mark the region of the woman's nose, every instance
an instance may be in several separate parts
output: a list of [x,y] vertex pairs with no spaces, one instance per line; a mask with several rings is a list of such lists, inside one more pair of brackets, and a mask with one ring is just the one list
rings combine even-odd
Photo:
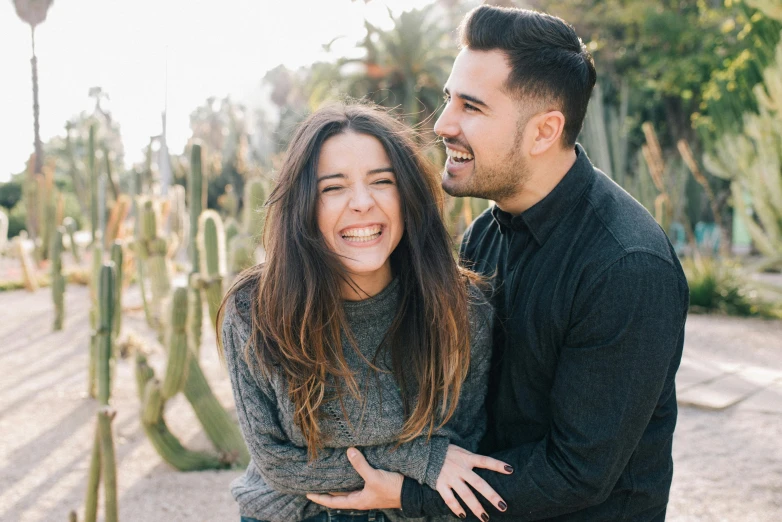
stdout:
[[357,185],[352,192],[350,203],[350,208],[357,212],[365,212],[371,209],[374,204],[374,199],[368,188],[362,185]]

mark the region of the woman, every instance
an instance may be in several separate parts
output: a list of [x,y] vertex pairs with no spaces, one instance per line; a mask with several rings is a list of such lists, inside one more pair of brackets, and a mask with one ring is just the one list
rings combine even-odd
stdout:
[[[265,231],[266,262],[245,272],[227,294],[221,308],[221,340],[232,383],[240,424],[253,459],[244,476],[233,482],[232,491],[245,521],[356,520],[396,519],[394,512],[336,513],[309,501],[304,494],[352,491],[364,484],[347,459],[346,449],[359,446],[372,466],[404,474],[441,491],[465,485],[438,482],[449,443],[474,451],[485,428],[483,405],[490,354],[491,309],[453,260],[450,238],[441,220],[442,201],[436,176],[400,123],[382,111],[358,104],[320,109],[300,125],[293,138],[268,203],[268,219]],[[496,462],[492,469],[502,470],[505,464]]]

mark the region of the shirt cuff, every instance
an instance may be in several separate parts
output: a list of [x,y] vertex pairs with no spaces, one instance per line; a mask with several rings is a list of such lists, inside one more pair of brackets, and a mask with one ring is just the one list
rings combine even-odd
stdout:
[[401,506],[403,515],[407,518],[417,518],[425,516],[422,511],[422,486],[414,480],[406,476],[404,478],[401,494]]

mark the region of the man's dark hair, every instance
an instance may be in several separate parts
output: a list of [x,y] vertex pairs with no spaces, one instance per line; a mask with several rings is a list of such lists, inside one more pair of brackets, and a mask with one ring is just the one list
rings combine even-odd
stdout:
[[517,96],[530,96],[559,103],[565,119],[563,135],[564,143],[569,146],[574,145],[582,126],[590,96],[596,80],[596,73],[592,57],[575,31],[573,27],[558,17],[525,9],[505,8],[484,5],[474,9],[466,15],[461,27],[461,44],[472,50],[482,51],[501,50],[508,58],[511,69],[506,84],[508,91]]

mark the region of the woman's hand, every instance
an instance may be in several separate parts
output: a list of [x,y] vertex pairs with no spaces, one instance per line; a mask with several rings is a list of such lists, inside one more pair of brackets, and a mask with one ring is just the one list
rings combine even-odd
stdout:
[[448,448],[444,463],[436,483],[436,489],[440,494],[445,502],[455,515],[463,519],[467,516],[454,494],[455,492],[481,521],[488,521],[489,517],[473,493],[469,488],[468,484],[495,506],[501,511],[505,511],[507,506],[500,496],[490,487],[488,483],[474,472],[472,468],[483,468],[505,474],[513,474],[513,468],[504,462],[488,457],[472,453],[460,447],[450,444]]

